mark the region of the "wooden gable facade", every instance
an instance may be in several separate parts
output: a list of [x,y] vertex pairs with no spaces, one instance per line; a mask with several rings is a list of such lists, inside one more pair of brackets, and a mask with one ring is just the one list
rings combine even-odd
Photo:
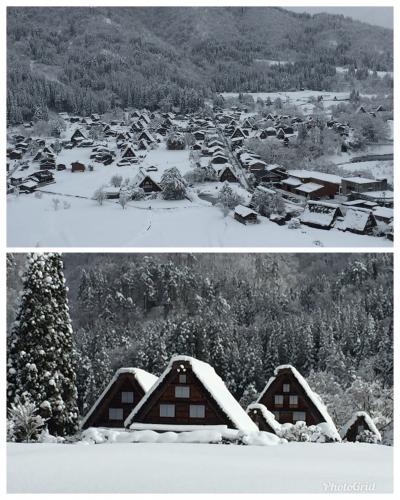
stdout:
[[[144,395],[148,387],[144,384],[139,382],[137,376],[133,368],[120,368],[116,373],[106,388],[84,419],[81,425],[83,429],[90,427],[114,427],[123,428],[125,420]],[[146,372],[140,371],[146,374],[146,379],[155,382],[157,378]]]
[[125,159],[136,159],[137,157],[137,156],[132,146],[128,145],[127,145],[121,157]]
[[281,426],[277,421],[274,416],[264,405],[260,404],[250,404],[247,409],[247,413],[249,416],[257,426],[259,430],[279,435]]
[[74,142],[72,143],[86,139],[86,137],[84,133],[80,129],[76,129],[72,135],[70,139],[70,142]]
[[185,362],[176,362],[160,384],[139,411],[133,418],[133,422],[155,424],[186,425],[226,425],[230,428],[234,428],[234,424],[228,418],[221,410],[193,371],[189,363]]
[[155,430],[181,430],[190,426],[190,428],[199,427],[226,426],[231,429],[244,429],[257,430],[254,424],[230,393],[223,382],[210,365],[190,357],[184,356],[175,356],[171,361],[157,383],[127,419],[125,425],[133,428],[145,424]]
[[144,189],[145,193],[156,192],[160,192],[161,188],[158,183],[154,180],[148,175],[144,175],[143,179],[139,181],[138,186],[138,187]]
[[71,171],[74,172],[78,171],[80,172],[84,172],[85,170],[85,165],[83,163],[79,162],[74,162],[72,163],[71,164]]
[[318,424],[326,421],[326,419],[310,396],[311,390],[306,382],[301,384],[292,367],[286,366],[276,368],[275,375],[268,383],[257,402],[265,406],[274,414],[275,418],[280,424],[287,423],[294,423],[297,421],[305,421],[308,426]]
[[352,417],[345,425],[341,431],[341,435],[342,439],[351,442],[356,442],[358,436],[365,431],[369,431],[376,436],[378,441],[381,441],[381,435],[371,418],[367,413],[361,411],[355,413]]

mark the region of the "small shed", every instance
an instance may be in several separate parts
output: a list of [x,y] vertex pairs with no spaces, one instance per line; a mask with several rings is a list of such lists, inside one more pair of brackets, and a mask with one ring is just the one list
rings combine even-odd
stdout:
[[258,222],[257,212],[256,212],[249,208],[242,205],[239,205],[235,207],[234,214],[234,218],[240,222],[244,224],[248,224],[250,223],[254,224]]
[[77,161],[72,163],[71,164],[71,172],[84,172],[85,170],[85,165],[82,163]]
[[381,435],[372,419],[365,411],[359,411],[354,413],[348,421],[342,428],[340,432],[342,439],[351,442],[356,442],[359,435],[365,431],[369,431],[373,433],[376,437],[378,442],[382,441]]
[[248,406],[246,411],[249,416],[261,431],[269,432],[275,434],[279,436],[281,429],[281,425],[275,418],[274,414],[267,409],[265,405],[258,403],[253,403]]

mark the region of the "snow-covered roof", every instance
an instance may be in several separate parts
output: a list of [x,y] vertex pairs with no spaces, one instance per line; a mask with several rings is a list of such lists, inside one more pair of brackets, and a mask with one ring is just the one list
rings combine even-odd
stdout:
[[297,187],[297,190],[301,191],[305,193],[311,193],[320,189],[324,187],[324,186],[312,182],[308,182],[308,183],[301,184],[301,185]]
[[254,158],[252,159],[247,163],[251,166],[252,165],[256,165],[261,164],[265,166],[266,166],[266,163],[262,160]]
[[238,205],[237,207],[236,205],[234,212],[243,217],[246,217],[253,214],[257,215],[257,213],[251,209],[242,205]]
[[148,171],[150,172],[145,171],[141,168],[133,180],[133,185],[137,186],[147,177],[151,179],[154,183],[158,185],[160,183],[162,176],[162,172],[158,171]]
[[376,435],[379,440],[382,440],[381,435],[375,424],[370,416],[366,412],[362,411],[357,411],[352,416],[340,430],[340,434],[342,439],[344,438],[349,430],[357,420],[359,417],[363,417],[370,430],[372,432]]
[[266,406],[262,404],[258,403],[253,403],[248,406],[247,411],[248,415],[252,410],[259,410],[267,423],[277,434],[279,433],[281,429],[281,425],[275,418],[274,414],[268,410]]
[[300,218],[302,223],[317,224],[321,226],[330,226],[334,219],[337,210],[339,206],[335,204],[320,202],[308,202],[308,203],[303,213]]
[[394,210],[390,208],[382,207],[377,207],[373,209],[373,212],[375,216],[385,218],[393,218],[394,216]]
[[228,163],[223,163],[225,164],[213,164],[211,165],[214,170],[217,174],[219,177],[228,167],[234,176],[234,170],[232,164]]
[[309,398],[314,405],[317,409],[328,426],[331,434],[333,436],[340,441],[340,436],[333,421],[328,412],[326,407],[323,403],[321,399],[310,387],[308,383],[304,378],[297,370],[296,368],[291,365],[281,365],[274,369],[274,376],[269,379],[264,389],[261,393],[256,403],[259,403],[264,395],[271,385],[275,380],[281,370],[290,370]]
[[375,182],[375,180],[373,179],[360,177],[358,176],[354,176],[356,177],[343,178],[343,181],[346,181],[351,182],[355,184],[367,184]]
[[276,193],[277,192],[272,189],[268,188],[264,186],[258,185],[256,188],[256,192],[257,190],[270,195],[275,195]]
[[271,164],[266,167],[267,172],[268,171],[273,171],[279,169],[283,169],[285,168],[281,165],[277,164]]
[[38,182],[32,179],[28,179],[28,180],[22,182],[20,186],[22,187],[23,186],[27,188],[31,188],[36,187],[38,186]]
[[342,202],[342,205],[347,206],[351,206],[349,207],[360,205],[362,204],[367,205],[372,207],[378,205],[374,202],[370,202],[363,199],[355,199],[357,200],[345,201],[347,202]]
[[218,376],[213,367],[204,362],[188,356],[178,356],[172,357],[167,367],[149,392],[148,391],[139,403],[132,411],[125,421],[125,426],[129,425],[134,417],[149,399],[151,395],[162,383],[171,370],[174,363],[181,362],[185,362],[189,363],[193,372],[218,405],[222,411],[239,430],[246,432],[252,432],[258,430],[257,426],[250,418],[229,391],[222,379]]
[[350,229],[361,231],[363,231],[368,221],[369,217],[372,212],[368,209],[359,208],[355,208],[351,207],[353,208],[348,208],[343,221],[341,224],[341,229],[345,230]]
[[385,201],[390,202],[388,201],[393,201],[394,197],[394,192],[392,191],[387,190],[383,190],[381,191],[370,191],[362,193],[362,196],[366,198],[376,199],[378,200]]
[[294,177],[303,178],[312,178],[318,180],[329,182],[340,185],[342,178],[336,175],[315,171],[310,171],[301,169],[299,170],[288,170],[288,174]]
[[290,177],[281,181],[282,183],[283,184],[296,187],[301,185],[302,184],[301,181],[296,178],[292,177]]
[[147,393],[157,380],[157,377],[144,370],[138,368],[130,367],[122,367],[116,371],[109,383],[103,391],[89,411],[85,416],[81,422],[81,427],[83,427],[89,418],[103,399],[112,386],[117,380],[121,374],[129,373],[133,375],[138,383],[145,393]]

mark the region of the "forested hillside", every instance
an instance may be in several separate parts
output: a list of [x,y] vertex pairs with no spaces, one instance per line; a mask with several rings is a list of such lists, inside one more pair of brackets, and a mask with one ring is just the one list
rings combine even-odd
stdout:
[[[385,254],[305,254],[281,255],[247,254],[228,255],[164,254],[150,256],[118,254],[65,254],[64,261],[77,354],[79,405],[82,413],[91,405],[114,371],[121,366],[136,366],[160,375],[172,354],[187,354],[209,362],[226,382],[233,394],[245,405],[259,393],[278,364],[289,363],[297,367],[324,399],[338,424],[342,424],[354,410],[366,410],[376,417],[382,426],[392,419],[393,351],[393,321],[392,256]],[[20,274],[24,257],[16,254],[8,259],[8,321],[10,326],[15,314],[15,298],[20,288]]]
[[[8,119],[11,124],[42,117],[47,109],[77,113],[84,115],[129,106],[168,110],[175,106],[185,112],[195,110],[202,106],[204,98],[212,96],[213,92],[232,91],[263,91],[307,88],[317,90],[329,90],[338,86],[337,65],[365,70],[351,77],[354,81],[369,78],[367,69],[391,71],[393,58],[393,33],[389,30],[361,23],[342,16],[297,14],[280,8],[98,8],[14,8],[8,8],[7,23],[8,67]],[[271,60],[285,63],[271,65]]]

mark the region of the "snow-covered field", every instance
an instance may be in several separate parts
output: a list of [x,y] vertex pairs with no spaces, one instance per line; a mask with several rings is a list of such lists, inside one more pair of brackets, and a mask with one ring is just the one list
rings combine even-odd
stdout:
[[372,175],[375,178],[379,177],[383,177],[387,178],[389,184],[393,184],[393,178],[394,174],[393,169],[393,161],[389,160],[390,161],[375,161],[357,162],[353,163],[351,162],[339,165],[344,169],[351,175],[355,172],[361,171],[365,171]]
[[[265,101],[268,97],[273,101],[278,97],[285,103],[298,106],[305,113],[310,113],[313,109],[315,103],[310,103],[310,98],[317,98],[322,95],[324,100],[322,102],[325,109],[327,109],[333,105],[337,105],[339,101],[348,100],[349,96],[349,92],[330,92],[307,90],[303,91],[264,92],[250,93],[255,100],[259,97]],[[238,93],[229,92],[221,94],[225,97],[238,97]]]
[[9,493],[218,493],[319,493],[341,491],[345,488],[350,492],[391,492],[393,487],[392,466],[393,448],[384,446],[364,444],[329,444],[291,443],[274,446],[251,446],[200,444],[121,443],[93,445],[35,444],[21,444],[9,443],[8,447],[7,488]]
[[[12,247],[30,246],[35,247],[59,246],[106,247],[158,247],[165,246],[224,247],[277,246],[300,247],[327,246],[332,247],[373,247],[392,246],[392,242],[383,238],[358,235],[333,229],[329,231],[315,229],[303,226],[298,229],[290,229],[286,226],[279,226],[263,217],[259,217],[260,223],[255,225],[244,225],[234,220],[232,212],[225,218],[220,209],[201,199],[176,201],[153,200],[147,201],[129,202],[124,211],[116,200],[106,200],[102,207],[92,200],[44,194],[40,200],[33,195],[21,195],[17,198],[11,195],[7,197],[7,237],[8,245]],[[58,198],[61,202],[57,211],[53,206],[52,198]],[[71,206],[66,209],[62,208],[64,200]],[[57,185],[49,185],[49,191]]]
[[[316,99],[321,96],[323,97],[322,103],[326,111],[332,106],[336,106],[341,101],[348,101],[349,97],[349,92],[320,91],[306,90],[302,91],[263,92],[247,93],[253,96],[254,100],[255,100],[259,97],[265,101],[268,97],[273,101],[279,97],[282,101],[284,103],[297,106],[306,114],[312,112],[315,104],[309,100],[312,98]],[[237,98],[240,94],[233,92],[221,93],[226,98]],[[371,98],[375,96],[371,94],[361,94],[362,97]]]

